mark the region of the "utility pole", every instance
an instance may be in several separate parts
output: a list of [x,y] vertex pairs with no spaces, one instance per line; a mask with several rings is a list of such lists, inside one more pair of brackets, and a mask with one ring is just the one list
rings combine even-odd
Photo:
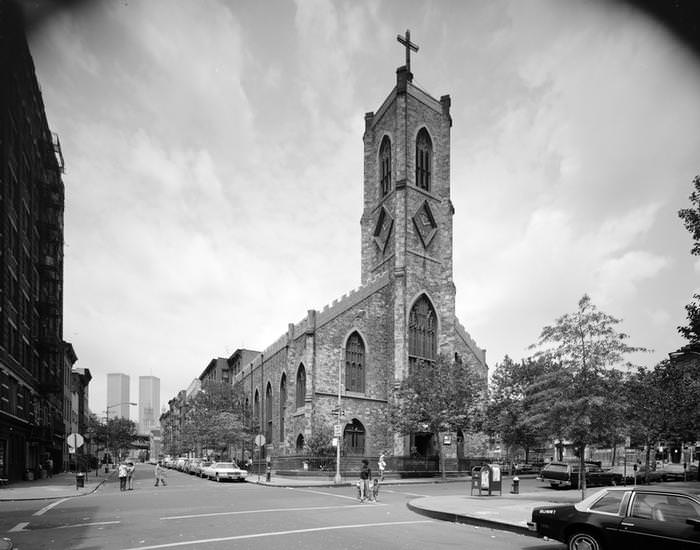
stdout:
[[341,482],[340,467],[340,446],[341,436],[340,432],[342,411],[341,408],[341,378],[343,357],[342,356],[342,348],[341,350],[338,366],[338,391],[337,414],[337,423],[334,429],[334,436],[336,440],[336,472],[334,480],[337,485]]

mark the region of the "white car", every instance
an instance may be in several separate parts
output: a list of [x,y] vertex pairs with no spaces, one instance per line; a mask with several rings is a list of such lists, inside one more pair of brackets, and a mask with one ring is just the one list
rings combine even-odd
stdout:
[[214,462],[202,470],[202,477],[219,482],[223,480],[232,480],[243,481],[247,475],[247,471],[240,469],[235,462]]

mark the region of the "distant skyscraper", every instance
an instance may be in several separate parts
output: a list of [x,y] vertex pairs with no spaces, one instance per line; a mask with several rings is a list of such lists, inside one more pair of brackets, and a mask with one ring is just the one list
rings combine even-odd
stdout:
[[152,376],[141,376],[139,379],[139,432],[143,434],[148,434],[153,428],[159,427],[160,403],[160,382],[159,378]]
[[117,373],[109,373],[107,376],[107,409],[106,414],[108,418],[115,418],[119,417],[129,419],[130,385],[130,379],[128,375]]

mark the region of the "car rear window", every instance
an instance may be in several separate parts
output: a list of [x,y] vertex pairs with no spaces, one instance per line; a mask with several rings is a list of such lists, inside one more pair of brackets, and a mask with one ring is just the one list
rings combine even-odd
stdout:
[[591,505],[590,509],[591,511],[615,514],[620,514],[620,508],[624,497],[624,493],[619,491],[608,493]]
[[545,469],[548,471],[559,472],[567,472],[568,470],[568,465],[564,464],[548,464]]

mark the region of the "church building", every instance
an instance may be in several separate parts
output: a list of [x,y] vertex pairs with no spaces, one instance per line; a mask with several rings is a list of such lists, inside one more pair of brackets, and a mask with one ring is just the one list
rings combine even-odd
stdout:
[[[395,456],[431,455],[435,449],[432,434],[416,434],[396,438],[387,423],[387,413],[392,393],[416,360],[432,361],[440,354],[468,363],[486,380],[487,372],[485,355],[456,318],[453,273],[453,218],[455,211],[450,198],[450,97],[446,94],[438,100],[414,85],[410,65],[410,50],[417,51],[408,32],[397,39],[406,47],[406,64],[396,71],[396,85],[376,111],[365,114],[363,212],[361,218],[361,285],[320,310],[311,309],[300,322],[289,324],[285,334],[246,364],[237,363],[231,374],[233,384],[243,389],[252,408],[254,420],[265,437],[266,456],[299,455],[308,440],[324,427],[336,425],[339,392],[341,397],[341,447],[346,455],[377,456],[384,450]],[[459,457],[459,444],[446,451]]]

